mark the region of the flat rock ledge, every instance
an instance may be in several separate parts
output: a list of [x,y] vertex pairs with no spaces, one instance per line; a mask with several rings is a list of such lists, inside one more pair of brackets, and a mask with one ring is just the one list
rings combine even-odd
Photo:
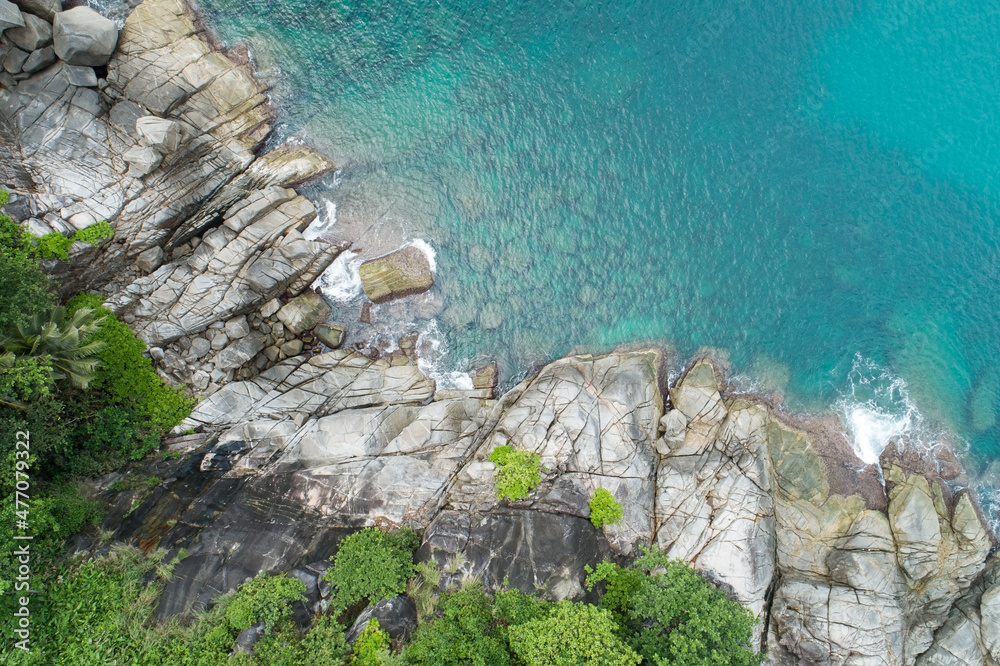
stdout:
[[[833,445],[824,434],[796,425],[753,396],[734,395],[710,359],[694,361],[665,396],[661,394],[660,355],[655,350],[562,358],[494,401],[463,394],[440,396],[416,366],[374,361],[347,349],[289,359],[247,381],[229,383],[198,406],[184,426],[202,432],[206,442],[178,461],[158,462],[157,476],[168,479],[122,520],[136,499],[125,492],[106,524],[119,538],[147,547],[186,548],[191,555],[180,563],[159,608],[162,617],[197,609],[258,571],[297,571],[315,590],[326,590],[317,579],[340,538],[363,525],[407,525],[424,535],[418,558],[438,560],[446,584],[474,577],[494,586],[503,582],[556,599],[586,599],[581,569],[608,557],[624,561],[651,543],[690,563],[761,617],[757,637],[771,664],[995,664],[999,589],[992,543],[968,492],[885,460],[886,494],[880,498],[851,493],[874,471],[828,453]],[[531,450],[542,456],[543,483],[518,502],[497,501],[489,453],[500,444]],[[609,490],[625,508],[623,521],[597,530],[589,522],[588,501],[597,487]],[[860,473],[848,483],[835,479],[845,461]],[[327,599],[318,591],[309,603],[321,610]]]

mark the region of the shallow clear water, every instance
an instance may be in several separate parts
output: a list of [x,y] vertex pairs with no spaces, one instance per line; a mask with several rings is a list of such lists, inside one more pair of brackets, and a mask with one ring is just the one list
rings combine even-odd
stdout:
[[577,348],[598,349],[640,340],[668,342],[684,357],[704,346],[726,349],[737,372],[784,390],[791,406],[816,410],[839,404],[849,424],[855,406],[866,403],[875,434],[913,425],[953,431],[972,445],[972,467],[982,469],[1000,454],[996,419],[1000,333],[997,232],[1000,161],[1000,9],[984,0],[707,2],[646,0],[581,2],[254,0],[201,0],[209,23],[227,43],[248,42],[281,110],[278,138],[298,137],[336,159],[342,171],[313,190],[330,228],[378,245],[387,237],[427,240],[437,252],[436,295],[424,308],[386,311],[425,329],[431,316],[443,340],[443,366],[463,370],[484,359],[498,358],[507,377],[520,377],[537,363]]

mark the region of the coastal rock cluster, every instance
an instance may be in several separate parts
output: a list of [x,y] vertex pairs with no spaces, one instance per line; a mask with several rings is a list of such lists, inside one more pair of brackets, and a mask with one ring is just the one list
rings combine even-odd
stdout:
[[[165,590],[161,615],[196,609],[259,570],[293,570],[309,584],[313,608],[324,607],[322,572],[340,537],[365,524],[406,525],[424,534],[418,558],[438,561],[444,586],[474,577],[493,587],[503,582],[556,599],[586,597],[583,567],[606,558],[624,559],[653,544],[690,563],[759,616],[758,637],[774,664],[990,664],[998,587],[991,540],[968,493],[886,458],[884,491],[869,467],[829,452],[841,446],[826,434],[792,422],[752,396],[731,395],[716,366],[706,358],[693,363],[664,397],[658,351],[641,351],[558,360],[496,400],[439,391],[414,365],[394,365],[345,350],[283,361],[249,381],[229,383],[198,406],[186,424],[203,434],[176,443],[188,456],[157,473],[167,481],[145,498],[124,494],[108,523],[121,539],[190,552]],[[505,444],[540,454],[543,480],[528,498],[514,502],[497,500],[490,451]],[[588,501],[597,488],[607,488],[625,508],[622,522],[597,530],[590,523]],[[966,661],[948,661],[960,645]],[[982,648],[979,661],[967,656]]]
[[[103,525],[122,541],[186,552],[157,607],[161,619],[201,608],[260,571],[286,571],[306,582],[308,602],[299,613],[325,609],[330,590],[321,577],[341,538],[364,525],[409,526],[423,535],[418,559],[439,563],[443,586],[475,578],[491,586],[508,584],[555,599],[585,599],[584,567],[608,558],[624,562],[652,544],[690,563],[760,618],[756,638],[772,664],[879,666],[1000,663],[1000,565],[974,501],[951,474],[895,445],[877,470],[855,459],[838,426],[791,418],[757,397],[735,394],[714,361],[699,357],[670,383],[659,351],[647,350],[561,358],[497,398],[495,365],[475,374],[472,390],[441,390],[417,367],[413,339],[378,359],[341,346],[346,330],[329,322],[334,312],[310,286],[343,249],[303,234],[318,213],[294,187],[333,168],[329,160],[303,145],[286,144],[266,151],[271,119],[266,94],[247,68],[212,48],[183,0],[144,0],[113,35],[104,19],[45,0],[0,1],[4,75],[0,75],[0,166],[13,197],[5,210],[35,234],[67,234],[107,219],[116,234],[96,247],[76,243],[67,262],[51,263],[67,294],[96,289],[146,343],[160,373],[203,397],[168,446],[180,456],[145,464],[145,471],[163,480],[156,487],[112,492],[123,471],[102,479],[99,487],[117,502]],[[430,261],[411,246],[363,266],[363,288],[373,303],[420,293],[434,282]],[[528,450],[541,456],[542,483],[521,501],[498,500],[490,453],[499,445]],[[603,487],[624,507],[622,521],[596,529],[590,521],[589,498]],[[407,603],[389,599],[369,614]]]
[[[55,13],[55,50],[60,53],[60,33],[71,46],[90,34],[95,48],[118,44],[101,62],[78,55],[79,45],[65,48],[66,56],[35,72],[22,72],[0,83],[0,120],[12,150],[4,165],[13,196],[7,211],[37,235],[53,232],[68,234],[101,220],[110,222],[115,236],[96,248],[76,242],[70,260],[52,268],[65,287],[123,294],[113,305],[129,312],[130,319],[151,345],[158,346],[203,332],[214,321],[250,314],[279,295],[303,290],[335,257],[339,249],[300,237],[316,213],[312,205],[289,188],[332,169],[330,161],[305,146],[285,145],[260,155],[271,129],[267,96],[250,71],[211,48],[189,8],[179,0],[147,0],[132,11],[120,33],[115,24],[85,7]],[[13,50],[16,37],[8,28],[2,40]],[[73,23],[73,17],[82,13],[89,19]]]

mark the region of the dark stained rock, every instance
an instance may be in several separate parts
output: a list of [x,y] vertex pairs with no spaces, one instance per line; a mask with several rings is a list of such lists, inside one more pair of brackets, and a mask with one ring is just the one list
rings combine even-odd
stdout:
[[377,619],[381,628],[388,633],[393,640],[404,640],[408,639],[417,626],[417,613],[415,603],[408,596],[398,596],[393,598],[380,600],[377,604],[368,606],[358,617],[347,633],[347,642],[352,644],[371,619]]
[[466,513],[448,510],[440,512],[426,532],[424,542],[416,555],[419,561],[436,560],[442,570],[442,586],[460,583],[462,579],[470,576],[479,578],[487,588],[499,588],[507,578],[510,587],[529,593],[540,592],[549,599],[586,599],[584,565],[594,566],[613,555],[608,541],[588,520],[575,516],[520,509],[498,508],[484,516],[475,518]]

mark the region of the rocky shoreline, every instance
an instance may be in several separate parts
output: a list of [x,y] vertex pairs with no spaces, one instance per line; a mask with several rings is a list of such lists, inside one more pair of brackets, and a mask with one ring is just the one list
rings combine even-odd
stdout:
[[[556,599],[584,599],[583,567],[608,557],[625,561],[650,544],[687,561],[758,615],[758,642],[773,664],[1000,664],[1000,573],[992,539],[951,455],[915,456],[900,444],[882,453],[883,478],[855,458],[839,424],[789,417],[758,397],[735,393],[717,362],[695,358],[671,384],[657,349],[574,356],[556,361],[499,397],[494,372],[484,371],[471,391],[440,391],[416,365],[412,344],[379,359],[339,348],[344,331],[328,321],[333,311],[309,287],[344,248],[303,237],[317,211],[293,188],[334,168],[328,159],[305,146],[288,144],[264,153],[274,113],[249,67],[217,51],[183,0],[144,0],[129,16],[106,65],[72,64],[66,51],[45,67],[0,80],[0,165],[13,196],[5,210],[35,233],[68,233],[103,219],[111,223],[116,235],[97,247],[75,244],[69,261],[50,265],[66,294],[96,289],[148,344],[160,374],[205,396],[168,446],[178,457],[145,464],[143,472],[163,480],[153,488],[111,492],[121,473],[101,479],[96,490],[116,502],[104,525],[118,540],[187,553],[161,597],[159,617],[191,612],[260,571],[289,571],[308,585],[309,602],[299,613],[324,608],[330,591],[319,577],[341,538],[364,524],[407,525],[423,534],[418,558],[441,564],[443,586],[474,576],[493,586],[503,582]],[[525,501],[497,501],[489,452],[505,443],[533,451],[542,457],[543,482]],[[374,302],[429,288],[420,253],[407,252],[402,262],[369,267]],[[588,497],[604,487],[625,507],[622,522],[596,530],[589,521]],[[32,24],[50,19],[18,0]],[[73,547],[92,547],[86,534]]]

